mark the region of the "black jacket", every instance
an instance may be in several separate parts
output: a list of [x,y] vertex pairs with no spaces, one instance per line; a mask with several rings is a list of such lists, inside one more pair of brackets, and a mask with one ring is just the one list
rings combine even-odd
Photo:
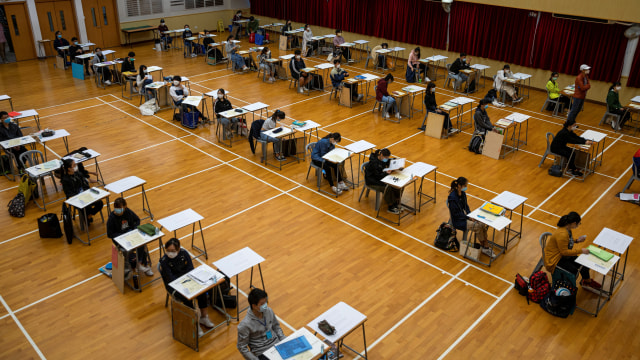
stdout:
[[72,197],[76,195],[85,190],[89,189],[89,183],[87,179],[78,171],[73,174],[74,175],[63,174],[61,178],[61,183],[65,194],[67,199]]
[[125,58],[121,66],[121,72],[136,72],[134,61],[130,61],[128,57],[126,58]]
[[225,98],[221,99],[217,99],[215,103],[214,110],[215,113],[218,118],[220,117],[219,113],[229,110],[233,108],[229,100]]
[[583,138],[563,127],[556,135],[553,140],[550,147],[552,152],[557,153],[562,152],[567,146],[567,144],[585,144],[587,140]]
[[461,196],[458,196],[457,192],[454,191],[449,194],[447,201],[448,206],[452,223],[454,227],[459,230],[465,231],[467,228],[467,214],[471,212],[467,202],[466,192],[461,192]]
[[476,109],[474,116],[475,131],[485,134],[488,131],[490,131],[494,128],[486,112],[479,108]]
[[365,169],[365,181],[367,185],[379,185],[384,186],[385,184],[381,180],[388,175],[388,174],[382,170],[387,167],[386,164],[378,159],[375,153],[370,154],[369,162]]
[[292,28],[291,24],[286,24],[282,26],[281,34],[283,34],[284,35],[286,31],[291,31],[291,26]]
[[59,47],[68,46],[69,46],[69,42],[66,39],[62,38],[58,38],[60,39],[55,39],[53,43],[53,47],[57,50]]
[[470,67],[467,63],[463,63],[461,59],[459,58],[457,58],[452,64],[450,67],[449,71],[457,75],[457,74],[461,71],[459,70],[470,69]]
[[438,106],[436,102],[436,100],[435,93],[426,91],[427,92],[424,97],[424,104],[427,110],[433,112],[437,111]]
[[140,224],[140,220],[138,216],[130,209],[126,208],[122,215],[117,215],[113,212],[109,214],[106,227],[107,227],[107,236],[112,239],[113,239],[119,236],[137,228]]
[[8,127],[5,127],[4,124],[0,124],[0,141],[4,141],[17,138],[23,137],[23,135],[18,125],[12,122],[10,122]]
[[160,260],[161,274],[165,287],[169,292],[173,293],[174,289],[169,288],[168,284],[183,275],[194,269],[194,267],[190,256],[188,252],[181,248],[177,256],[172,259],[165,254]]

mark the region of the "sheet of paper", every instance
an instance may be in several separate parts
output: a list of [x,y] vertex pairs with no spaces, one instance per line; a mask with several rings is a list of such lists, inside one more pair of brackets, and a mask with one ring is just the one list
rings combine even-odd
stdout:
[[200,96],[188,96],[187,98],[183,100],[183,104],[194,106],[198,107],[202,99]]
[[207,284],[211,281],[216,281],[215,278],[217,278],[216,273],[214,270],[207,266],[200,266],[189,273],[189,276],[195,280],[203,284]]
[[375,145],[366,141],[362,140],[355,142],[344,147],[349,151],[350,151],[354,153],[359,153],[375,148]]
[[136,176],[131,176],[126,178],[116,181],[105,186],[107,190],[117,194],[122,193],[133,188],[141,185],[145,183],[144,180]]
[[515,112],[505,117],[506,119],[515,121],[516,122],[521,123],[525,121],[530,118],[530,116],[523,114]]
[[493,203],[499,205],[507,209],[512,210],[519,206],[527,200],[527,198],[513,193],[508,191],[503,191],[502,193],[490,200]]
[[181,283],[181,285],[185,291],[189,294],[194,294],[200,291],[200,290],[205,286],[200,284],[194,280],[187,278]]
[[405,159],[404,158],[400,158],[398,159],[390,159],[388,163],[389,164],[387,168],[383,169],[383,171],[396,170],[403,168],[404,168],[405,163]]
[[126,241],[129,248],[134,248],[146,242],[145,238],[141,235],[139,231],[133,231],[131,232],[125,236],[125,241]]
[[340,163],[344,161],[351,156],[351,152],[345,149],[335,148],[328,153],[323,156],[323,158],[334,163]]
[[173,231],[192,224],[199,221],[203,219],[203,217],[191,209],[185,210],[165,218],[158,220],[158,223],[169,231]]
[[219,260],[212,264],[222,271],[226,276],[231,277],[236,275],[264,261],[265,259],[254,251],[248,247],[242,249]]
[[20,139],[10,139],[8,142],[9,146],[12,147],[19,146],[21,143]]
[[436,166],[435,166],[421,162],[417,162],[405,168],[404,172],[406,172],[412,174],[413,176],[422,177],[434,170],[436,169]]
[[627,235],[620,233],[609,228],[605,227],[598,235],[594,241],[595,245],[601,246],[614,252],[621,254],[625,252],[633,240],[633,238]]
[[620,193],[620,200],[625,201],[636,201],[640,200],[640,194],[624,193]]

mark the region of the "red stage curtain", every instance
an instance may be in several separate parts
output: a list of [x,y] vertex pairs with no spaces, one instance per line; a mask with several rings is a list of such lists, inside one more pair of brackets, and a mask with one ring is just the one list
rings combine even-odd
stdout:
[[627,83],[627,86],[632,87],[640,87],[640,45],[638,45],[635,53],[629,76]]

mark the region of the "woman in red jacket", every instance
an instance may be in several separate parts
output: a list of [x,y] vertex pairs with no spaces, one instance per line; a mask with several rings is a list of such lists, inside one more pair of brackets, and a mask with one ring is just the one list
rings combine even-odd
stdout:
[[394,98],[390,96],[387,90],[388,85],[392,83],[394,79],[393,75],[389,73],[384,78],[379,80],[376,89],[376,101],[384,103],[383,117],[389,119],[389,111],[395,108],[395,112],[397,119],[400,119],[400,116],[396,102]]

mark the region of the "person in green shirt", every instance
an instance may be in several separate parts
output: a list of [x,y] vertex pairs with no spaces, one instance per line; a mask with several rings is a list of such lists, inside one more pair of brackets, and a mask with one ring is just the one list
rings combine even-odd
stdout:
[[[566,96],[561,93],[559,85],[557,81],[559,76],[559,72],[552,72],[551,76],[546,84],[546,88],[548,92],[548,95],[551,100],[555,100],[558,99],[559,104],[562,105],[559,110],[563,112],[569,109],[570,102],[570,98]],[[555,106],[554,104],[550,104],[546,107],[548,111],[553,111]]]
[[250,20],[248,24],[248,29],[249,33],[256,33],[259,27],[259,20],[255,19],[252,15],[249,20]]
[[619,115],[619,124],[615,119],[611,121],[611,127],[615,130],[621,130],[626,122],[630,118],[630,114],[627,108],[622,106],[619,100],[619,92],[621,89],[621,82],[614,82],[609,89],[606,100],[608,112],[612,114]]

